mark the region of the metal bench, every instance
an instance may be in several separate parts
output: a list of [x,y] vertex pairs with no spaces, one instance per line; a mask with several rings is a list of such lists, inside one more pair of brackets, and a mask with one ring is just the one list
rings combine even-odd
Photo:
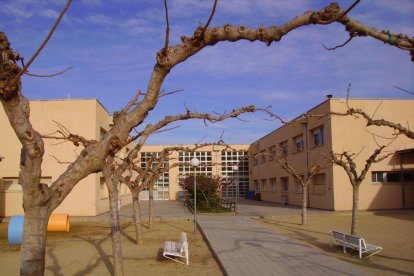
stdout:
[[221,199],[220,202],[221,205],[226,208],[230,210],[231,211],[235,212],[236,210],[236,202],[234,201],[229,200],[225,199]]
[[365,257],[365,258],[369,257],[381,251],[382,247],[366,243],[364,238],[352,235],[338,231],[334,230],[333,230],[331,231],[330,232],[330,244],[331,248],[332,246],[335,242],[343,247],[343,252],[346,253],[346,248],[350,248],[358,251],[360,260],[362,258],[362,254],[367,253],[369,254]]
[[[163,255],[164,257],[177,262],[187,265],[189,265],[189,253],[187,237],[185,232],[182,232],[180,236],[180,240],[178,242],[168,241],[165,242],[164,247]],[[185,261],[181,260],[184,259]]]

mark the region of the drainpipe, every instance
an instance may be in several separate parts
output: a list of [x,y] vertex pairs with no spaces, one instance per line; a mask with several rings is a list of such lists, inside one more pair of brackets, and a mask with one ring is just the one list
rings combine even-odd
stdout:
[[[261,186],[260,168],[261,167],[260,158],[257,160],[258,174],[258,188],[260,190],[256,192],[261,192],[260,186]],[[260,154],[260,143],[258,139],[257,144],[257,151],[259,157]]]
[[403,164],[404,158],[403,160],[404,154],[405,153],[400,153],[400,183],[402,190],[402,201],[403,209],[407,208],[406,207],[405,196],[404,181]]

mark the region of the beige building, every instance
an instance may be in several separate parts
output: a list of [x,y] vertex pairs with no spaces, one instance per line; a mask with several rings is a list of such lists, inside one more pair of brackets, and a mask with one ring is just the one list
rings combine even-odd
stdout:
[[[362,170],[366,160],[374,151],[378,147],[375,141],[381,145],[388,144],[395,133],[391,128],[372,126],[367,127],[365,119],[351,116],[319,116],[328,114],[333,111],[338,112],[347,112],[347,100],[330,98],[323,102],[287,124],[259,139],[251,145],[250,152],[251,157],[250,168],[250,189],[260,192],[262,200],[276,202],[286,202],[292,205],[301,206],[302,186],[265,154],[283,154],[299,174],[305,175],[313,164],[325,164],[330,152],[341,153],[345,151],[356,153],[355,160],[358,172]],[[414,208],[414,140],[408,139],[405,135],[401,135],[386,148],[385,153],[392,153],[389,157],[379,163],[373,164],[360,187],[360,209],[381,209]],[[332,210],[352,210],[352,187],[346,174],[342,167],[334,165],[329,165],[321,170],[313,179],[309,187],[308,207]],[[359,108],[376,119],[385,119],[411,128],[414,124],[414,100],[374,99],[349,99],[348,103],[350,107]]]
[[[38,100],[30,101],[31,115],[31,121],[35,129],[43,135],[55,133],[59,128],[58,124],[66,128],[72,133],[81,135],[88,139],[99,140],[104,133],[109,129],[112,119],[107,110],[95,99],[64,99],[60,100]],[[0,217],[23,214],[21,187],[18,183],[20,150],[21,146],[10,125],[2,107],[0,107],[0,131],[2,138],[0,145]],[[248,161],[242,158],[247,155],[248,145],[231,145],[235,150],[222,151],[223,147],[213,146],[203,148],[194,153],[188,152],[174,152],[173,157],[180,162],[187,162],[193,157],[198,157],[203,165],[197,169],[198,173],[237,178],[241,196],[248,188],[249,183],[248,174]],[[71,193],[55,211],[55,213],[67,213],[72,216],[93,216],[109,211],[108,193],[101,173],[90,175],[77,184]],[[63,140],[45,139],[45,153],[42,168],[42,183],[50,184],[62,174],[70,162],[74,161],[76,157],[82,150],[82,146],[76,147],[70,142],[61,143]],[[159,200],[174,200],[179,198],[182,193],[179,184],[180,178],[193,173],[193,168],[182,165],[168,171],[158,180],[154,189],[154,199]],[[140,158],[141,164],[153,153],[161,152],[164,146],[144,146]],[[130,191],[125,185],[121,185],[119,189],[121,205],[130,204],[132,200]],[[240,169],[236,172],[232,171],[232,166],[237,163]],[[146,190],[140,194],[143,199],[149,198]]]

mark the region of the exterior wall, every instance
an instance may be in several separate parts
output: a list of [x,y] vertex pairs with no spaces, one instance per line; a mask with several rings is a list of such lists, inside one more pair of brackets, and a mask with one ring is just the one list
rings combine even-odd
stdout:
[[[77,134],[91,140],[100,140],[112,123],[112,118],[101,104],[96,99],[80,99],[72,100],[67,99],[63,100],[48,100],[30,101],[31,115],[31,121],[35,129],[44,135],[54,133],[59,129],[57,122],[72,133]],[[0,132],[7,143],[0,143],[0,151],[2,159],[0,163],[0,217],[23,214],[22,201],[22,192],[21,187],[18,183],[19,166],[21,145],[12,129],[2,108],[0,108]],[[90,175],[78,183],[68,196],[55,211],[55,213],[67,213],[72,216],[94,216],[109,211],[108,192],[101,173]],[[64,172],[70,162],[74,161],[83,148],[82,146],[76,147],[71,143],[58,140],[45,139],[45,153],[42,168],[42,183],[51,184]],[[173,200],[178,199],[181,192],[179,185],[179,167],[174,167],[169,172],[168,199]],[[211,152],[212,175],[221,175],[221,154],[222,146],[211,146],[198,150]],[[120,202],[122,206],[132,203],[131,193],[125,184],[120,184],[119,188]],[[142,152],[160,152],[165,146],[144,146]],[[232,148],[239,150],[247,150],[248,145],[233,145]],[[120,152],[121,156],[130,149],[134,146],[130,144]],[[174,152],[172,157],[178,160],[178,152]]]
[[[109,116],[107,112],[96,99],[80,99],[78,100],[48,100],[30,101],[31,114],[30,118],[34,128],[44,135],[54,133],[58,128],[57,122],[72,132],[83,136],[88,139],[99,140],[98,130],[102,127],[108,129]],[[23,213],[21,196],[21,188],[18,184],[11,189],[5,189],[5,179],[12,178],[18,178],[21,145],[12,129],[2,108],[0,108],[0,132],[7,143],[0,143],[0,151],[5,158],[0,164],[0,176],[4,185],[0,189],[0,197],[3,207],[0,203],[0,216],[10,216]],[[95,173],[80,181],[69,195],[55,211],[55,213],[67,213],[73,216],[93,216],[108,210],[103,208],[97,208],[96,194],[98,194],[99,178]],[[50,184],[62,174],[70,162],[75,160],[76,156],[81,152],[83,146],[75,147],[73,144],[59,140],[44,139],[45,143],[45,153],[42,168],[42,182]]]
[[[394,153],[379,163],[373,164],[360,186],[360,193],[359,210],[378,209],[414,208],[412,200],[409,196],[413,195],[414,183],[407,183],[405,187],[407,201],[405,206],[403,205],[402,194],[402,187],[400,183],[391,183],[385,184],[372,182],[371,173],[377,171],[389,171],[400,172],[400,163],[399,154],[394,152],[401,150],[414,148],[414,140],[409,139],[401,135],[385,149],[385,153]],[[367,126],[364,119],[351,116],[344,117],[338,116],[332,116],[332,131],[333,151],[339,153],[345,151],[359,153],[354,160],[356,161],[358,173],[362,171],[365,161],[378,147],[375,140],[381,145],[389,144],[391,139],[385,139],[381,137],[392,137],[394,131],[387,127]],[[384,119],[392,122],[399,123],[404,126],[410,126],[414,125],[414,100],[372,99],[374,100],[360,99],[349,99],[348,103],[351,108],[359,108],[370,115],[375,114],[375,118],[380,119]],[[352,208],[352,187],[349,182],[347,175],[341,167],[334,166],[335,210],[348,210]],[[339,99],[334,99],[330,101],[332,111],[339,112],[345,112],[347,108],[346,101]],[[414,169],[414,163],[412,159],[408,159],[404,169]]]
[[[255,142],[251,146],[250,155],[270,154],[274,146],[277,155],[283,155],[282,145],[286,142],[288,147],[287,162],[292,165],[299,174],[306,175],[307,169],[313,164],[323,164],[327,161],[322,157],[322,153],[327,154],[331,146],[331,139],[329,134],[331,129],[329,117],[311,116],[314,115],[327,114],[329,110],[329,106],[325,102],[307,113],[307,117],[299,117],[293,120],[293,122],[283,126]],[[287,204],[301,206],[302,192],[298,187],[300,184],[274,161],[268,156],[264,161],[259,157],[256,166],[254,161],[250,160],[250,188],[255,191],[261,193],[261,199],[267,201],[281,203],[283,199],[287,197]],[[322,190],[316,189],[312,181],[308,187],[308,206],[315,208],[332,209],[333,204],[332,181],[332,170],[328,167],[320,170],[319,174],[325,174],[326,184]],[[313,131],[320,127],[324,127],[324,144],[315,146],[313,142]],[[303,139],[303,150],[297,151],[295,141],[300,135]],[[261,188],[257,191],[255,181],[268,183],[266,189]],[[288,191],[283,191],[283,178],[289,178],[289,187]],[[272,179],[276,179],[276,191],[272,191]]]
[[[285,125],[263,137],[251,145],[250,156],[260,155],[255,166],[255,161],[250,161],[250,189],[260,192],[262,200],[282,203],[282,197],[288,196],[288,204],[295,205],[301,205],[302,192],[297,190],[297,182],[273,161],[268,158],[261,160],[260,153],[270,153],[275,146],[277,154],[282,154],[282,143],[287,140],[289,152],[287,156],[288,163],[292,165],[298,173],[305,175],[308,162],[308,168],[314,164],[325,164],[331,150],[337,153],[348,151],[359,153],[355,160],[358,172],[362,170],[366,160],[374,151],[378,147],[371,133],[375,133],[375,138],[380,145],[389,144],[391,139],[385,139],[380,137],[393,137],[394,131],[387,127],[366,126],[366,121],[362,118],[334,116],[328,116],[330,111],[341,112],[346,112],[348,102],[344,99],[329,99],[305,113],[308,119],[300,116],[291,123]],[[389,157],[377,164],[373,164],[360,188],[360,209],[377,209],[414,208],[414,185],[413,181],[386,183],[372,182],[371,172],[397,172],[401,170],[400,164],[401,150],[414,149],[414,141],[401,135],[387,147],[386,152],[392,153]],[[309,207],[333,210],[352,210],[352,187],[347,176],[342,167],[330,165],[322,169],[319,173],[325,175],[325,185],[317,185],[319,175],[309,186]],[[368,114],[375,114],[375,117],[410,126],[414,125],[414,100],[348,99],[349,107],[360,108]],[[414,150],[409,150],[404,155],[402,168],[412,174],[414,170]],[[324,129],[324,141],[323,145],[314,146],[313,141],[314,130],[322,125]],[[304,151],[295,152],[295,142],[299,134],[304,136]],[[287,192],[281,190],[283,177],[289,177],[289,188]],[[273,192],[271,185],[272,179],[276,179],[277,189]],[[267,183],[267,188],[257,187],[257,183]]]

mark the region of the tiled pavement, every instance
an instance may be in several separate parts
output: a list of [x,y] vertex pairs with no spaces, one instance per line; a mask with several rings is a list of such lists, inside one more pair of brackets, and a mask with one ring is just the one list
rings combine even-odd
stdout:
[[321,251],[302,244],[284,235],[278,234],[273,231],[268,229],[245,216],[236,215],[232,216],[212,216],[204,215],[199,217],[198,223],[203,234],[211,247],[225,274],[226,275],[302,275],[363,275],[364,273],[354,266],[330,256]]

